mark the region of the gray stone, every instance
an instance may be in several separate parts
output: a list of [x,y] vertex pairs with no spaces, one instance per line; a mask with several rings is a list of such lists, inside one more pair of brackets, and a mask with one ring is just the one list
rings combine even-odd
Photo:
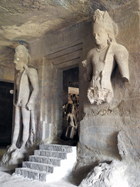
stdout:
[[126,164],[122,162],[113,160],[110,164],[105,163],[101,163],[97,166],[87,175],[86,179],[83,180],[79,186],[80,187],[119,187],[121,186],[126,187],[130,187],[127,180],[127,175],[126,177],[125,172],[127,168],[127,164]]
[[[29,141],[32,146],[35,144],[36,140],[36,125],[35,108],[35,104],[39,91],[39,87],[38,74],[36,69],[27,65],[31,62],[31,58],[27,48],[23,45],[18,45],[15,50],[14,62],[15,64],[16,71],[15,84],[15,89],[10,92],[14,94],[14,104],[15,108],[14,117],[14,125],[12,139],[12,143],[3,157],[2,162],[3,165],[11,165],[17,162],[21,163],[21,160],[23,160],[25,156],[26,151],[27,153],[26,146],[27,142]],[[20,150],[17,146],[17,141],[20,145]],[[10,157],[6,157],[7,154]],[[22,131],[22,136],[21,134]],[[20,138],[20,143],[19,141]]]
[[43,144],[45,145],[41,145],[39,146],[40,150],[46,150],[57,151],[66,152],[67,153],[72,152],[72,147],[70,146],[63,146],[55,144]]
[[40,150],[35,150],[34,153],[34,155],[39,156],[53,157],[55,158],[66,159],[67,157],[66,153],[54,151],[50,151]]
[[61,160],[57,158],[58,159],[54,158],[51,158],[43,156],[33,156],[35,155],[29,157],[29,161],[34,162],[45,163],[50,165],[59,166],[60,166]]
[[134,142],[131,140],[131,136],[129,131],[125,132],[126,131],[120,131],[118,134],[117,138],[118,140],[118,145],[117,143],[119,153],[122,159],[123,160],[129,163],[134,162],[139,162],[140,154],[140,152],[134,147],[136,146]]
[[89,87],[87,92],[87,96],[91,104],[96,104],[98,105],[106,102],[109,103],[111,102],[114,96],[114,94],[111,82],[111,76],[113,72],[115,65],[116,62],[118,66],[122,77],[124,80],[129,81],[129,74],[128,57],[129,55],[127,49],[123,46],[121,45],[116,42],[116,37],[118,34],[118,27],[117,25],[112,19],[109,15],[107,11],[101,11],[98,9],[94,12],[93,19],[93,35],[95,43],[95,47],[93,48],[88,52],[87,58],[88,59],[83,61],[83,64],[86,69],[85,79],[90,82]]
[[108,154],[116,156],[118,156],[117,143],[117,138],[118,132],[122,129],[123,125],[123,123],[119,115],[111,113],[110,115],[106,115],[100,116],[102,115],[92,116],[85,116],[85,118],[81,121],[80,126],[80,142],[87,146],[87,148],[91,149],[92,150],[100,150],[108,152]]
[[[56,155],[57,151],[47,151],[45,149],[45,154],[48,152],[50,154],[46,156],[40,156],[40,151],[44,151],[44,150],[35,150],[35,153],[37,153],[37,155],[32,155],[29,157],[29,161],[24,161],[22,167],[23,168],[16,168],[15,173],[21,176],[36,180],[45,181],[51,182],[55,180],[56,181],[65,177],[68,177],[68,174],[72,173],[72,171],[76,163],[76,155],[77,155],[75,147],[71,147],[72,153],[68,153],[60,152],[58,150],[58,156],[57,154]],[[56,148],[60,147],[63,151],[65,150],[69,151],[65,147],[70,148],[70,146],[64,146],[64,149],[62,149],[63,145],[56,145],[58,146],[52,145],[47,146],[50,148]],[[61,158],[61,153],[67,157],[67,159],[59,158],[57,158],[59,155]],[[53,156],[57,156],[57,157],[46,157],[50,155],[52,156],[55,152],[55,155]],[[68,156],[65,155],[69,154],[68,155]]]
[[31,162],[25,161],[27,162],[23,162],[22,165],[23,167],[28,168],[35,170],[41,171],[45,171],[49,173],[53,173],[53,166],[45,164],[44,162],[44,164],[35,162]]
[[15,172],[16,174],[21,176],[22,174],[23,177],[35,180],[46,181],[46,173],[44,172],[33,170],[26,168],[16,168]]

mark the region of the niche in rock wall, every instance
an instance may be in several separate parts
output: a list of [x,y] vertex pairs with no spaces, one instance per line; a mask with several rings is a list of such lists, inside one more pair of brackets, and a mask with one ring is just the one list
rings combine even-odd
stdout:
[[12,121],[13,107],[13,96],[14,95],[10,94],[10,90],[13,90],[14,86],[14,84],[13,83],[3,82],[0,81],[0,146],[6,146],[11,144],[12,125]]

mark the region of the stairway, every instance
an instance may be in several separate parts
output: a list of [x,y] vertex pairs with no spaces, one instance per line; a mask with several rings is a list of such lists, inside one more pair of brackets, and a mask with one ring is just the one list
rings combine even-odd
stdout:
[[34,153],[34,155],[29,156],[29,161],[24,161],[22,164],[22,168],[16,168],[15,170],[15,174],[31,179],[36,180],[49,182],[53,182],[61,179],[68,176],[72,171],[72,170],[76,163],[77,154],[75,146],[71,146],[55,144],[44,144],[39,146],[39,150],[35,150]]

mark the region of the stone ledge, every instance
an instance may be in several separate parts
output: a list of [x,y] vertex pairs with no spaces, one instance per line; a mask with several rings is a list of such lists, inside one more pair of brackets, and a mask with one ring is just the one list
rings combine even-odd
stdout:
[[66,159],[67,158],[67,154],[63,152],[54,151],[42,150],[35,150],[34,153],[35,156],[42,156],[55,158]]
[[53,166],[45,164],[33,162],[30,162],[26,161],[28,162],[23,162],[22,166],[25,168],[28,168],[39,171],[45,171],[49,173],[53,173]]
[[57,158],[58,159],[54,158],[47,157],[41,156],[35,156],[33,155],[29,157],[29,161],[34,162],[44,163],[47,164],[56,166],[60,166],[61,160]]
[[40,145],[39,148],[40,150],[44,150],[57,151],[66,152],[67,153],[72,152],[72,148],[74,147],[70,146],[66,146],[54,144],[45,144],[47,145],[43,144],[45,145]]
[[24,177],[25,178],[34,179],[32,180],[46,181],[47,172],[46,174],[46,172],[38,171],[32,169],[24,168],[16,168],[15,172],[16,174]]

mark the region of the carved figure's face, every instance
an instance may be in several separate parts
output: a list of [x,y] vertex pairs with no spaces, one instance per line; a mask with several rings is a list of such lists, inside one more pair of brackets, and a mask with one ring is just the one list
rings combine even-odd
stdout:
[[97,25],[93,27],[93,34],[96,44],[102,46],[107,45],[108,38],[109,38],[107,33],[104,28],[103,28],[99,25]]
[[15,53],[14,60],[15,65],[16,63],[16,70],[20,71],[21,73],[23,71],[25,66],[27,63],[27,55],[23,53]]

